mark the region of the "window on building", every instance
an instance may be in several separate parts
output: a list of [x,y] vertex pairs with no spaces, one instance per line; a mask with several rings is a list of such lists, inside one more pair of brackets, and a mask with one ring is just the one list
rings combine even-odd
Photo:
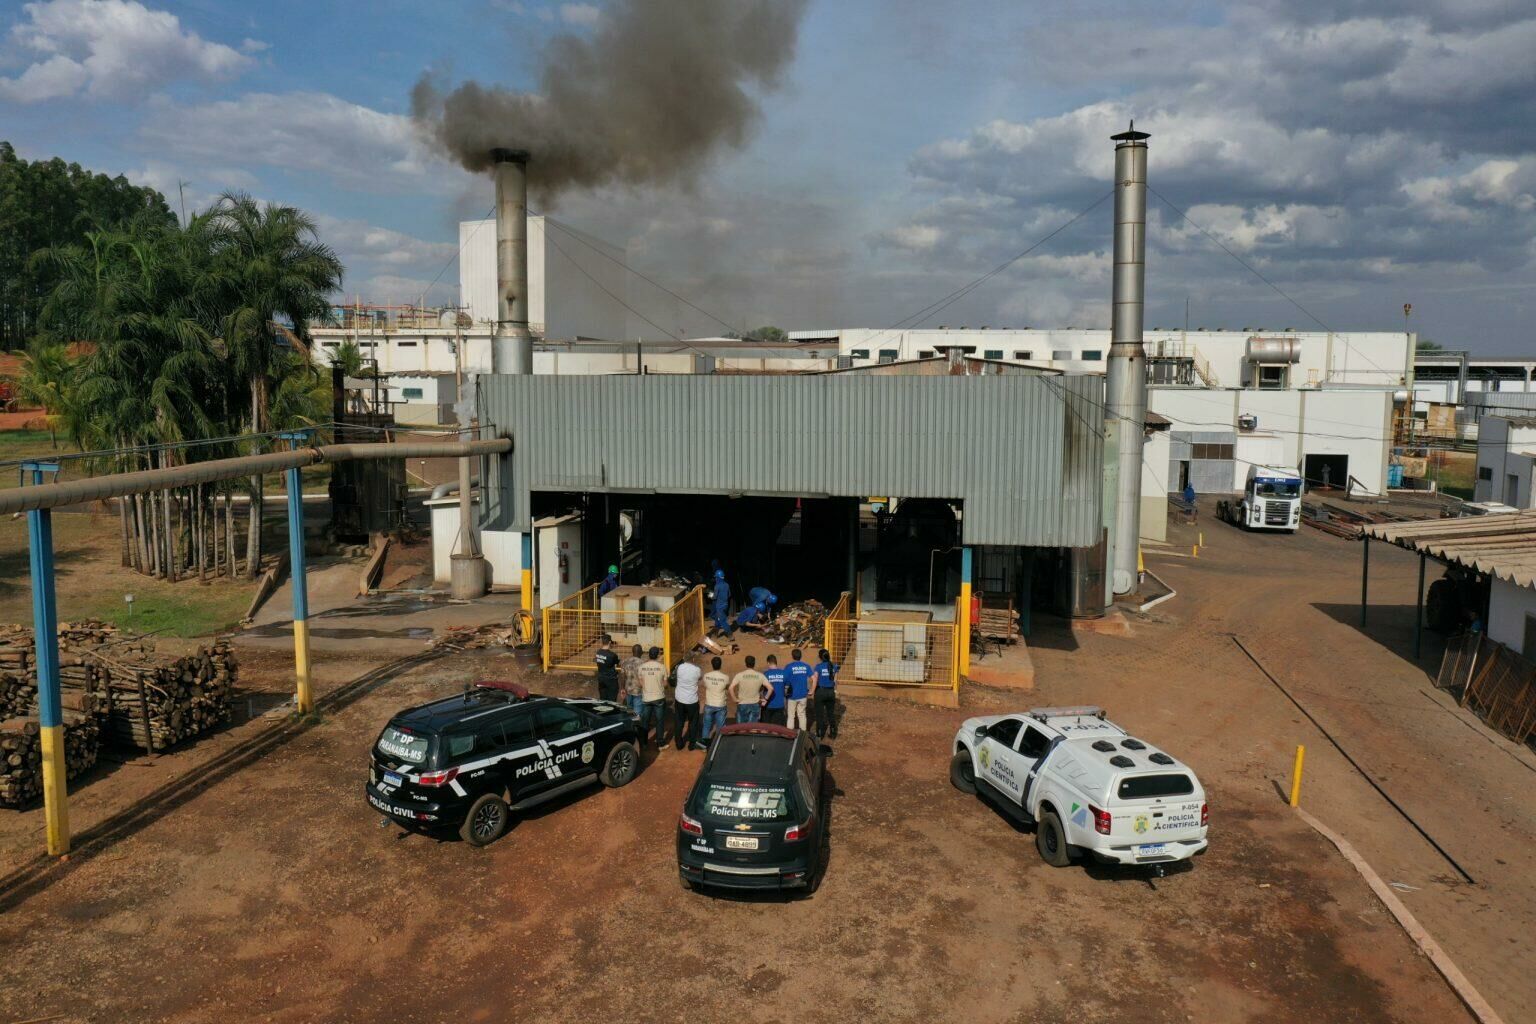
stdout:
[[1268,390],[1283,390],[1288,387],[1289,367],[1281,365],[1263,365],[1258,368],[1259,372],[1256,385],[1259,389]]
[[402,389],[402,395],[405,400],[418,399],[423,398],[424,393],[422,388],[416,387],[406,387]]
[[1235,445],[1231,443],[1192,443],[1191,448],[1191,458],[1199,460],[1233,460],[1235,453]]
[[400,341],[396,344],[401,348],[410,347],[417,347],[418,343],[415,341]]
[[919,358],[926,359],[933,358],[936,354],[935,350],[929,349],[925,349],[919,351]]
[[883,364],[895,362],[898,356],[898,350],[892,349],[882,349],[879,353],[879,362]]
[[328,348],[335,348],[339,347],[339,342],[333,341],[327,341],[322,343],[323,347]]
[[1071,350],[1053,350],[1051,358],[1059,361],[1070,360],[1073,358]]
[[1082,350],[1080,358],[1085,361],[1099,361],[1103,359],[1103,354],[1102,350]]
[[869,349],[851,349],[850,354],[851,358],[858,359],[869,359]]
[[1491,481],[1493,476],[1492,471],[1492,467],[1486,466],[1479,466],[1477,470],[1477,476],[1480,481]]
[[1031,351],[1025,350],[1016,350],[1013,354],[1014,360],[1028,361],[1033,359],[1033,355]]
[[988,349],[984,351],[984,358],[990,360],[1001,360],[1004,358],[1004,354],[1003,350]]

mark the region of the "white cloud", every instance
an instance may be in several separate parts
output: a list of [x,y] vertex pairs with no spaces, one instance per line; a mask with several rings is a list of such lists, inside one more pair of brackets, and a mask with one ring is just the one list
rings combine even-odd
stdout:
[[562,3],[559,8],[559,15],[566,24],[589,28],[594,27],[601,21],[603,15],[599,7],[589,3]]
[[[434,274],[457,255],[458,247],[455,243],[427,241],[401,232],[362,221],[338,218],[325,214],[317,214],[316,221],[320,238],[344,255],[350,261],[365,261],[391,267],[430,268]],[[442,277],[456,286],[457,276],[446,272]]]
[[177,15],[147,8],[134,0],[43,0],[24,5],[25,19],[11,26],[10,39],[13,48],[38,58],[15,77],[0,77],[0,98],[23,104],[84,94],[126,102],[175,80],[217,81],[239,73],[252,65],[252,58],[228,46],[212,42],[183,27]]
[[183,162],[204,165],[272,166],[286,170],[322,173],[348,187],[383,194],[417,189],[446,195],[468,182],[468,175],[451,166],[423,143],[407,116],[382,112],[323,93],[246,93],[235,99],[188,105],[163,100],[152,105],[140,132],[140,144]]

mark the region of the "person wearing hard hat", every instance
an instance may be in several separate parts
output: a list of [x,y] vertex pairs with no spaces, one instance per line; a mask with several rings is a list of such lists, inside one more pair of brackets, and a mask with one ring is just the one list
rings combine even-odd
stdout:
[[607,574],[598,586],[598,596],[600,597],[618,588],[620,585],[617,565],[612,564],[608,567]]
[[750,605],[762,605],[766,611],[777,604],[778,600],[777,596],[766,587],[759,586],[749,589],[747,600]]
[[712,603],[714,625],[721,632],[729,635],[731,631],[729,619],[729,611],[730,589],[725,577],[723,569],[716,568],[714,572],[714,578],[712,590]]

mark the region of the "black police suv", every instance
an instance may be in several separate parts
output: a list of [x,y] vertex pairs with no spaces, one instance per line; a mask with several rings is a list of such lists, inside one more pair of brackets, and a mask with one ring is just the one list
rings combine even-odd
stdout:
[[712,741],[699,774],[685,802],[678,821],[677,846],[680,876],[685,889],[703,886],[736,889],[816,889],[825,859],[824,824],[826,819],[824,758],[821,748],[808,733],[770,724],[749,723],[724,726]]
[[468,688],[463,693],[404,710],[390,719],[373,746],[366,795],[370,805],[396,821],[424,831],[457,829],[463,840],[478,847],[494,841],[507,829],[511,814],[595,781],[610,787],[624,786],[636,776],[640,763],[638,722],[628,709],[609,702],[539,696],[514,683],[485,681]]

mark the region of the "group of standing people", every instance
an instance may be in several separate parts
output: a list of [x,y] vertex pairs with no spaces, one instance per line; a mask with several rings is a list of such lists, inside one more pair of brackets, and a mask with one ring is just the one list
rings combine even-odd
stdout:
[[[803,652],[797,648],[791,652],[792,660],[780,668],[776,655],[767,655],[767,665],[759,672],[755,656],[746,656],[743,670],[730,677],[722,670],[723,660],[718,656],[710,658],[710,671],[705,672],[696,658],[679,663],[673,682],[673,740],[677,749],[703,749],[712,735],[725,725],[730,701],[735,701],[737,723],[762,722],[815,732],[819,738],[837,738],[836,677],[839,668],[823,648],[814,667],[803,660]],[[598,698],[618,703],[622,686],[623,699],[640,720],[643,742],[653,742],[659,751],[665,739],[668,671],[661,659],[661,649],[633,646],[630,656],[622,659],[613,649],[612,636],[604,634],[596,657]]]

